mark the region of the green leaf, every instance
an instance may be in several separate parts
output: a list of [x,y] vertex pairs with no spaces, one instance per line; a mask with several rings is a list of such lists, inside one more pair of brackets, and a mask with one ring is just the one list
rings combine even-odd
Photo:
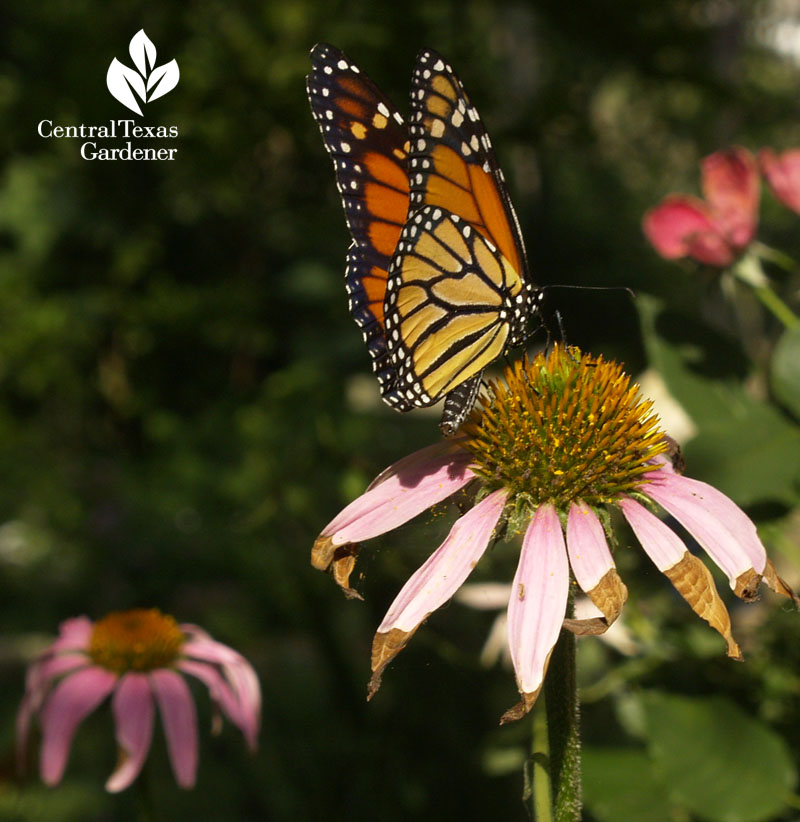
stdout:
[[748,373],[742,369],[743,358],[738,349],[711,330],[689,317],[665,310],[653,299],[641,298],[639,307],[649,360],[662,376],[670,392],[692,418],[698,428],[697,435],[684,448],[688,473],[709,482],[743,506],[768,501],[796,504],[800,498],[800,430],[775,407],[747,393],[743,387]]
[[795,417],[800,418],[800,329],[789,329],[783,335],[774,349],[771,365],[771,387],[775,396]]
[[744,506],[772,500],[792,505],[798,501],[798,467],[800,463],[800,432],[772,407],[754,401],[743,419],[729,417],[720,419],[716,425],[702,430],[687,445],[684,452],[689,474],[701,477]]
[[710,822],[761,822],[770,819],[784,808],[786,798],[796,782],[796,771],[785,741],[765,724],[751,717],[735,704],[723,697],[695,698],[650,692],[642,696],[646,717],[648,746],[655,764],[673,799]]
[[585,747],[583,751],[583,793],[585,805],[600,822],[664,822],[672,818],[668,793],[664,785],[655,775],[647,753],[640,749]]

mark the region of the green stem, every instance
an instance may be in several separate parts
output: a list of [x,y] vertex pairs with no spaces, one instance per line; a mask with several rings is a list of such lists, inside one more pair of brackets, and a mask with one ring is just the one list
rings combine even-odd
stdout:
[[550,773],[554,798],[554,822],[581,822],[581,769],[579,723],[579,713],[576,678],[576,642],[574,634],[563,629],[561,635],[553,651],[544,688],[550,745]]
[[761,266],[759,258],[753,254],[748,254],[741,259],[732,267],[731,272],[737,279],[750,287],[761,302],[787,329],[794,329],[800,327],[800,320],[775,292],[771,288]]
[[769,286],[754,287],[753,288],[755,294],[765,307],[788,329],[792,329],[800,327],[800,320],[791,310]]
[[545,695],[541,694],[534,708],[532,718],[532,790],[531,794],[533,817],[534,822],[553,822],[553,812],[552,789],[550,771],[550,748]]
[[789,255],[777,249],[775,249],[760,242],[756,241],[750,245],[750,250],[764,260],[772,262],[789,273],[796,273],[800,267],[796,261]]
[[151,777],[149,764],[146,760],[144,765],[134,784],[138,808],[138,817],[141,822],[154,822],[157,818]]

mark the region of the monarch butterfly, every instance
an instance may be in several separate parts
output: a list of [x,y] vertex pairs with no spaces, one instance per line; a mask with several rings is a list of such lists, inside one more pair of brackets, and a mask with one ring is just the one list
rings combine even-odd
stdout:
[[535,310],[536,292],[528,278],[526,256],[519,225],[486,131],[452,68],[436,53],[427,49],[418,55],[411,91],[412,122],[407,133],[401,117],[378,88],[340,52],[327,45],[311,50],[314,68],[307,84],[311,105],[333,160],[353,241],[348,256],[347,282],[351,313],[362,329],[385,402],[402,411],[430,405],[446,397],[441,426],[446,435],[452,435],[471,409],[480,386],[483,369],[509,346],[524,341],[528,316]]

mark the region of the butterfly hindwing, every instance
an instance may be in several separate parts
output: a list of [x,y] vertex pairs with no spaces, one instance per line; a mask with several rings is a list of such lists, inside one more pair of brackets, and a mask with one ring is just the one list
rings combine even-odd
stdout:
[[[403,231],[390,269],[386,303],[388,352],[398,375],[391,395],[419,407],[431,405],[469,379],[480,376],[481,371],[507,348],[511,323],[525,311],[527,293],[520,275],[497,247],[462,218],[438,206],[423,206],[409,221]],[[465,400],[474,401],[475,391],[466,391]]]
[[319,44],[311,51],[312,71],[307,80],[307,90],[311,108],[334,166],[347,224],[353,239],[347,258],[346,285],[350,301],[350,313],[361,328],[373,365],[373,369],[382,386],[392,383],[393,367],[386,353],[385,338],[384,300],[389,265],[407,215],[409,200],[407,168],[408,134],[403,118],[385,94],[339,50],[327,44]]

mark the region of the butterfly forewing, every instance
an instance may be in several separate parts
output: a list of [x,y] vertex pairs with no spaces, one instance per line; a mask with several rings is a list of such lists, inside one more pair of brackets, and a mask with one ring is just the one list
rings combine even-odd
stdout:
[[412,80],[409,171],[412,209],[424,205],[440,205],[458,215],[495,244],[523,279],[528,278],[526,253],[519,225],[488,135],[477,111],[470,101],[460,81],[444,58],[430,49],[419,53]]
[[[389,265],[407,215],[409,200],[407,168],[408,136],[403,118],[385,94],[339,50],[329,45],[319,44],[311,51],[312,71],[307,80],[307,90],[311,108],[333,162],[347,222],[353,241],[347,256],[346,285],[350,300],[350,312],[362,331],[373,365],[373,369],[382,386],[392,383],[394,370],[386,352],[384,302]],[[400,410],[408,410],[400,403]]]

